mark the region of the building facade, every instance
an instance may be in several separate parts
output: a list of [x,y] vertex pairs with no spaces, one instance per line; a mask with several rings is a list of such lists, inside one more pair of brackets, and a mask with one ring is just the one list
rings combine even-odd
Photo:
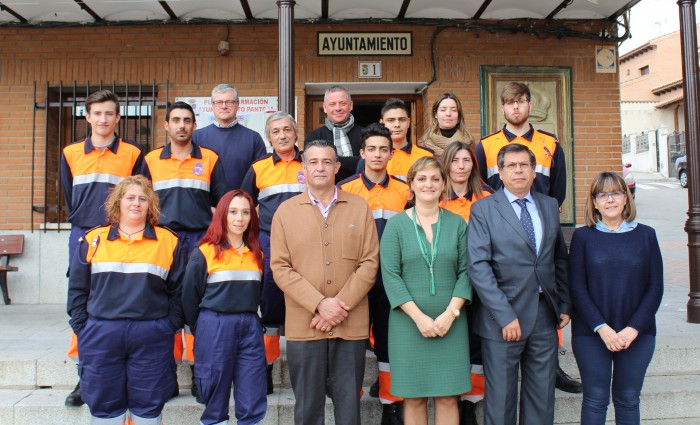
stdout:
[[[166,103],[180,97],[207,97],[215,85],[224,82],[237,86],[241,96],[278,96],[278,28],[276,22],[234,25],[194,24],[69,27],[0,27],[0,203],[0,232],[26,234],[25,254],[19,261],[22,285],[9,285],[17,303],[64,302],[68,234],[58,179],[58,161],[62,147],[86,134],[80,105],[86,94],[101,86],[115,89],[123,98],[121,135],[137,140],[148,149],[165,144],[164,117]],[[590,38],[558,37],[533,30],[522,32],[475,30],[435,25],[357,24],[302,24],[295,25],[295,93],[300,136],[322,124],[320,109],[324,88],[334,84],[346,85],[354,98],[354,114],[362,122],[378,121],[381,104],[389,97],[399,97],[411,104],[413,137],[418,138],[430,120],[430,107],[441,92],[454,92],[462,101],[467,127],[476,139],[498,129],[501,116],[497,95],[498,86],[509,80],[528,81],[533,88],[534,126],[559,130],[567,157],[570,179],[563,219],[569,224],[581,223],[586,190],[595,174],[604,170],[618,170],[621,159],[620,134],[620,81],[617,73],[597,73],[596,46],[615,47],[612,43]],[[319,33],[407,33],[413,45],[409,55],[324,55],[319,49]],[[362,62],[380,62],[382,74],[376,78],[362,78]],[[217,49],[220,40],[230,40],[230,53],[223,57]],[[588,26],[603,25],[592,21]]]

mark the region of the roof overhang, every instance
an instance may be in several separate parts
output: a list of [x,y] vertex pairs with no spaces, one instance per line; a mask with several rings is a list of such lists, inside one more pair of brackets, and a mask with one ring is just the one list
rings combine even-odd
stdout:
[[[641,0],[410,0],[296,0],[294,7],[295,20],[303,22],[370,20],[399,23],[415,20],[498,20],[523,19],[548,20],[604,20],[615,21]],[[0,25],[22,25],[37,26],[60,25],[112,25],[119,24],[216,22],[247,23],[274,21],[278,18],[277,0],[65,0],[0,0]]]

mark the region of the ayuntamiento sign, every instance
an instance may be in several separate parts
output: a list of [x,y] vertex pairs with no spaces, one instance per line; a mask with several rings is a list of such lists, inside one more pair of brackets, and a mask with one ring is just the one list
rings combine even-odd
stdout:
[[318,56],[325,56],[371,55],[393,56],[408,56],[412,55],[412,32],[318,32]]

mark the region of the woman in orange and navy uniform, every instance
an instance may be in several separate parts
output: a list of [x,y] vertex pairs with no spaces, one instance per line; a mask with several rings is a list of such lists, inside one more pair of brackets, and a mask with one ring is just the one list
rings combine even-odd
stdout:
[[[444,166],[447,176],[447,200],[441,202],[440,206],[460,216],[468,223],[470,216],[471,205],[478,200],[491,195],[494,191],[481,179],[474,151],[467,143],[460,141],[454,141],[445,149],[443,160]],[[472,321],[475,303],[479,302],[477,294],[473,292],[472,304],[467,307],[467,315],[469,326],[469,340],[472,388],[470,392],[460,396],[461,411],[460,418],[460,425],[467,425],[476,424],[475,403],[484,398],[484,379],[479,337],[473,331]]]
[[243,190],[235,190],[225,194],[218,203],[211,223],[198,249],[194,250],[189,260],[183,284],[182,300],[187,323],[195,336],[195,357],[197,361],[195,376],[201,397],[206,406],[200,420],[203,425],[228,423],[231,387],[234,382],[235,415],[239,425],[258,424],[264,417],[267,409],[266,360],[262,326],[257,313],[260,303],[263,262],[263,254],[258,240],[259,224],[253,199]]
[[175,364],[172,355],[172,334],[184,324],[180,295],[184,258],[176,235],[166,228],[158,226],[159,201],[150,183],[145,177],[139,175],[126,178],[116,185],[105,204],[110,225],[97,227],[89,231],[81,240],[72,258],[67,304],[71,327],[78,337],[82,397],[89,407],[94,423],[124,424],[130,411],[130,423],[136,425],[161,425],[163,407],[175,388]]

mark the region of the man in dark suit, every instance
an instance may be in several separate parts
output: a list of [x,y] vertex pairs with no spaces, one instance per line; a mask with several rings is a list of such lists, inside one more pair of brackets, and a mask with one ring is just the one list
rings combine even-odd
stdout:
[[566,275],[567,255],[565,243],[559,227],[559,211],[556,199],[530,190],[535,178],[536,156],[524,145],[510,144],[503,147],[498,154],[497,163],[504,187],[493,195],[476,202],[472,207],[468,233],[469,273],[472,282],[481,300],[474,324],[476,333],[482,337],[482,349],[486,382],[484,416],[486,425],[513,425],[517,424],[518,369],[521,374],[520,425],[545,425],[553,423],[554,411],[555,376],[557,364],[557,327],[562,328],[569,323],[569,289]]

